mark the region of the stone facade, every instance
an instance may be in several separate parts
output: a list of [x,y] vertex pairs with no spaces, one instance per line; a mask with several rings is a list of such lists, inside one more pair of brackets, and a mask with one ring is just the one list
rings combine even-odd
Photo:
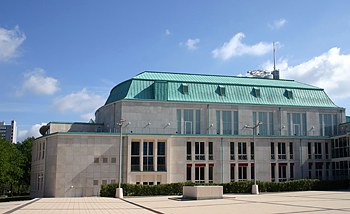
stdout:
[[[338,135],[338,124],[346,123],[345,108],[335,107],[276,106],[270,105],[236,104],[189,102],[179,102],[137,99],[133,100],[121,99],[104,105],[96,111],[96,123],[75,125],[62,123],[50,123],[42,129],[45,135],[33,141],[33,149],[31,193],[33,197],[54,197],[95,196],[99,194],[101,184],[119,182],[119,153],[122,154],[122,182],[149,185],[187,181],[208,183],[212,182],[216,183],[233,182],[253,179],[280,182],[289,180],[310,178],[327,179],[336,179],[348,177],[349,154],[342,151],[349,147],[349,134]],[[121,152],[119,150],[121,133],[123,139]],[[342,152],[340,156],[334,152],[336,147]],[[252,128],[259,122],[264,122],[255,128],[255,135]],[[338,137],[329,137],[334,134]],[[118,125],[123,118],[123,123]],[[339,149],[340,145],[345,148]]]

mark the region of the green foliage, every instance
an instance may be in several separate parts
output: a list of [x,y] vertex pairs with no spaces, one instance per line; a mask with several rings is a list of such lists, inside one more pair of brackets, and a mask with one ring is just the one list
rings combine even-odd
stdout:
[[[208,185],[219,185],[223,186],[223,190],[225,194],[230,193],[251,193],[251,189],[254,181],[238,181],[240,182],[235,182],[220,184],[196,183],[186,182],[188,183],[177,183],[154,185],[126,184],[121,184],[125,196],[143,196],[166,195],[182,195],[183,186]],[[320,190],[329,190],[344,189],[349,188],[349,180],[341,181],[322,181],[315,179],[306,179],[304,180],[298,180],[282,182],[268,182],[258,181],[259,188],[260,192],[276,192],[297,191]],[[118,184],[108,184],[103,186],[102,184],[100,194],[103,197],[115,197],[116,188],[118,187]]]
[[15,191],[18,194],[22,193],[23,190],[27,192],[29,188],[30,181],[31,161],[31,143],[35,138],[29,138],[22,142],[24,143],[13,144],[4,140],[5,139],[0,139],[0,195],[8,194],[12,196]]

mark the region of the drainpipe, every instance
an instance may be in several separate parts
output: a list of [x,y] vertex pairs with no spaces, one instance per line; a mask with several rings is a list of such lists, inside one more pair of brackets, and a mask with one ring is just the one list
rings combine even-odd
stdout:
[[221,183],[224,183],[224,142],[223,138],[221,138],[221,142],[222,152],[222,179]]
[[282,116],[281,107],[279,107],[279,111],[280,115],[279,114],[280,118],[280,136],[282,136]]
[[207,128],[208,126],[207,131],[208,129],[207,134],[210,134],[210,110],[209,112],[210,108],[209,110],[209,104],[207,104],[207,122],[208,120]]

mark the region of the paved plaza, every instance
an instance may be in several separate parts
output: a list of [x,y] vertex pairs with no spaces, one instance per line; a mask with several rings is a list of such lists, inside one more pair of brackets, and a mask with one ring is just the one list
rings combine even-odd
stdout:
[[224,195],[224,199],[208,200],[184,200],[180,197],[172,196],[146,197],[127,197],[123,200],[112,198],[93,197],[77,198],[46,198],[34,199],[30,201],[12,202],[6,202],[0,203],[0,213],[43,213],[47,214],[52,213],[113,213],[125,213],[129,214],[136,213],[167,213],[171,214],[196,213],[213,213],[217,214],[222,213],[272,213],[276,214],[309,213],[315,214],[336,213],[350,213],[350,191],[305,191],[307,192],[264,193],[259,195],[241,194],[234,194]]

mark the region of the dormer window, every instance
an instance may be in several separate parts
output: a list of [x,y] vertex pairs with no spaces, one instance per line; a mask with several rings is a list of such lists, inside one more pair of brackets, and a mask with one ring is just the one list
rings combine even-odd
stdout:
[[224,86],[220,85],[218,87],[218,91],[220,96],[225,96],[226,94],[226,90]]
[[286,89],[285,94],[285,96],[289,99],[293,99],[293,94],[292,90],[288,89]]
[[256,97],[260,97],[261,95],[260,88],[258,88],[254,87],[253,90],[253,95]]
[[182,86],[182,93],[184,94],[188,94],[189,92],[188,84],[183,83]]

